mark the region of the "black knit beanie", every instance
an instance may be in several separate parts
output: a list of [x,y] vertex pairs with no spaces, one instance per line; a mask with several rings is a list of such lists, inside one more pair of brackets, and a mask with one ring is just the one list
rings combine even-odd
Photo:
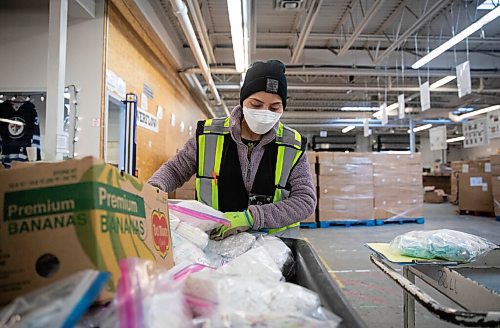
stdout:
[[283,108],[286,108],[287,92],[287,80],[285,74],[285,66],[280,60],[270,60],[265,62],[259,61],[254,63],[247,71],[243,85],[240,92],[240,105],[243,106],[243,101],[251,95],[260,91],[277,94],[282,98]]

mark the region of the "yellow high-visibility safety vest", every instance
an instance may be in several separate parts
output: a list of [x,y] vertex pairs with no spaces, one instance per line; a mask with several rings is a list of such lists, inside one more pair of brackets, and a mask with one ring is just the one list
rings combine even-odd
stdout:
[[[205,120],[204,125],[203,132],[198,134],[198,164],[196,182],[196,194],[198,201],[210,206],[217,210],[219,206],[219,196],[217,178],[219,175],[223,151],[224,141],[225,137],[229,135],[230,131],[230,117],[225,118]],[[292,170],[305,150],[305,146],[302,143],[302,137],[299,132],[286,126],[279,121],[275,143],[278,145],[275,178],[275,191],[273,199],[273,203],[289,198],[289,191],[285,189],[288,178]],[[261,229],[270,234],[277,233],[293,227],[298,227],[300,223],[297,222],[288,226],[275,229]],[[202,177],[215,175],[213,179],[207,179]]]

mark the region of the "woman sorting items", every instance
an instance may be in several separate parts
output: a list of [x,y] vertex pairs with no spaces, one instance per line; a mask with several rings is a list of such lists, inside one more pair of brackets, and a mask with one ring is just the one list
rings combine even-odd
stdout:
[[240,91],[240,104],[233,109],[229,117],[210,119],[198,122],[196,133],[174,157],[163,164],[147,182],[167,192],[171,192],[181,186],[196,173],[196,199],[205,204],[224,213],[224,217],[231,222],[230,226],[222,226],[211,233],[211,239],[219,240],[246,230],[261,231],[279,236],[298,237],[299,223],[315,211],[316,197],[305,151],[307,140],[299,133],[281,123],[280,118],[286,108],[287,96],[287,83],[284,64],[276,59],[263,62],[255,62],[247,71],[243,85]]

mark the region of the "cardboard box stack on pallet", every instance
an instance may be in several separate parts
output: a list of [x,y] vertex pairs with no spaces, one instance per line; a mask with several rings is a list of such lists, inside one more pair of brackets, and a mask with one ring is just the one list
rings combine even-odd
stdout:
[[[308,160],[310,166],[310,170],[313,182],[314,188],[317,195],[317,153],[313,151],[310,152],[307,152]],[[316,208],[314,213],[311,214],[307,219],[303,220],[302,221],[302,222],[306,222],[313,223],[317,222],[317,208]]]
[[195,182],[196,180],[194,175],[192,178],[179,188],[175,190],[170,198],[175,199],[194,200],[195,198]]
[[419,218],[423,217],[423,190],[422,177],[421,158],[420,154],[402,154],[400,155],[380,153],[374,153],[372,156],[373,160],[374,174],[374,187],[375,199],[374,203],[375,219],[404,218]]
[[319,220],[324,221],[347,220],[362,220],[373,219],[374,190],[373,187],[373,168],[372,164],[371,153],[318,153],[319,171],[319,177],[318,181],[319,187]]
[[465,162],[461,161],[452,161],[451,166],[452,170],[450,179],[452,180],[450,181],[451,187],[451,192],[449,198],[450,203],[454,204],[458,204],[458,191],[459,193],[458,183],[459,175],[462,169],[462,164]]
[[458,196],[459,202],[458,206],[460,211],[473,211],[478,212],[493,213],[493,201],[491,184],[492,168],[490,160],[485,160],[462,162],[462,168],[459,174],[458,185],[459,191]]
[[497,217],[497,221],[500,216],[500,155],[494,155],[490,157],[491,165],[491,172],[492,176],[491,180],[494,208],[495,216]]

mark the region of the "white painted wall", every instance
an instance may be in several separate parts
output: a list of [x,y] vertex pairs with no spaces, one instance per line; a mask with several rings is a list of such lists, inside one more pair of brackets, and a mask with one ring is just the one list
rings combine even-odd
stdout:
[[[48,30],[49,8],[49,0],[1,0],[0,5],[0,91],[46,91],[47,74]],[[103,45],[104,13],[104,0],[96,0],[96,19],[68,17],[68,24],[66,79],[66,85],[75,84],[80,91],[78,95],[78,110],[83,119],[80,123],[81,128],[80,137],[75,149],[79,156],[88,155],[99,156],[100,128],[92,126],[92,118],[100,118],[101,104],[102,69]],[[43,119],[47,114],[40,111],[39,116]],[[42,148],[44,142],[42,133]]]

